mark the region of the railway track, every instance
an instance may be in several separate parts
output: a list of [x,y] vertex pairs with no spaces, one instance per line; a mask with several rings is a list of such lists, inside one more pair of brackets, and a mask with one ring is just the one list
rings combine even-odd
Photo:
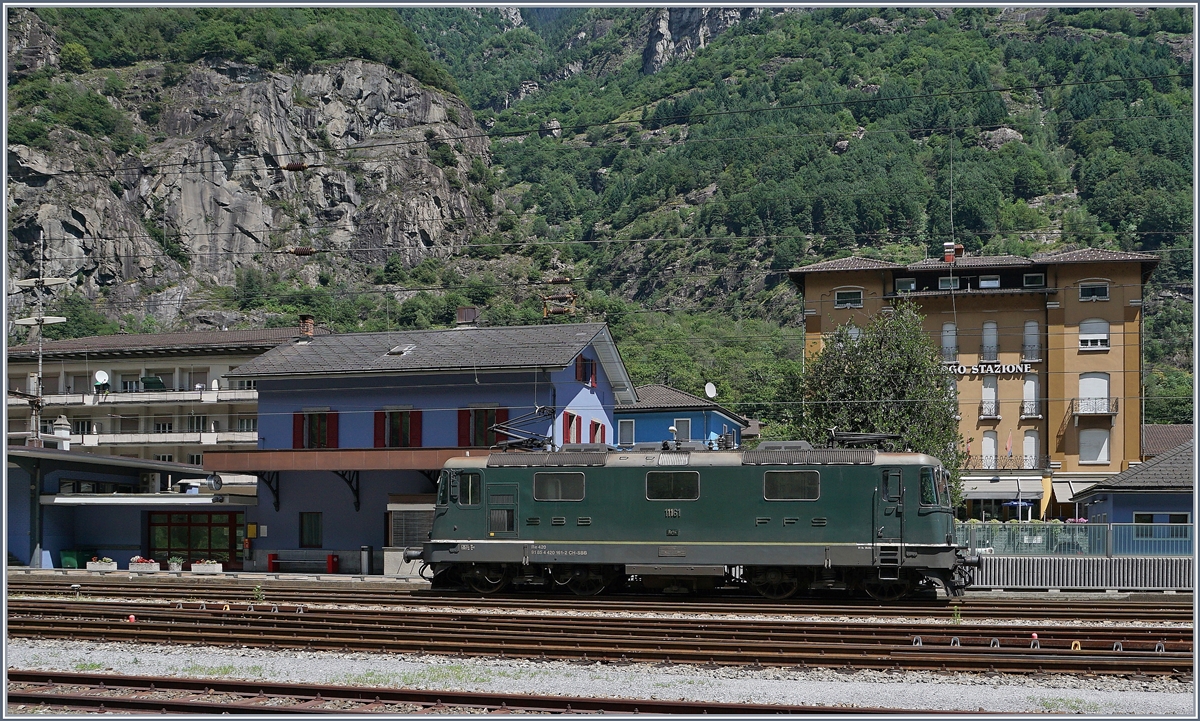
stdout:
[[8,599],[9,637],[266,647],[276,649],[299,649],[547,659],[618,663],[639,662],[864,669],[1192,676],[1193,632],[1191,628],[1134,626],[1038,626],[1036,639],[1010,625],[951,625],[935,623],[852,624],[824,621],[764,621],[686,617],[588,616],[555,616],[468,611],[422,612],[390,612],[355,609],[320,609],[272,605],[125,603]]
[[8,703],[10,712],[18,713],[17,705],[37,708],[155,713],[279,714],[288,713],[474,714],[489,713],[558,714],[568,713],[761,714],[913,713],[911,709],[895,709],[837,706],[789,706],[757,704],[519,695],[342,686],[286,684],[256,681],[189,679],[169,677],[129,676],[14,670],[8,670]]
[[796,599],[780,602],[739,595],[665,598],[636,595],[542,597],[527,595],[487,596],[456,593],[372,587],[370,583],[347,584],[288,582],[267,583],[257,588],[246,583],[178,581],[159,578],[112,582],[67,576],[61,581],[8,579],[8,594],[84,596],[99,598],[193,599],[214,602],[254,601],[257,596],[270,603],[385,605],[437,608],[460,607],[521,610],[696,614],[880,617],[921,617],[951,619],[1018,619],[1189,622],[1194,618],[1191,598],[1158,601],[1090,600],[1085,602],[1014,599],[913,600],[886,604],[870,601]]

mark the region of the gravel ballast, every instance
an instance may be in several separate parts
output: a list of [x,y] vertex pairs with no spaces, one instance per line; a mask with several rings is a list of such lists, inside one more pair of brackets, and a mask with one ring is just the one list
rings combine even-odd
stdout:
[[118,674],[253,679],[290,683],[338,684],[511,693],[839,706],[885,707],[909,709],[1195,716],[1194,686],[1164,677],[1145,681],[1106,677],[1088,678],[1056,675],[1039,678],[1011,675],[859,672],[845,673],[827,669],[717,668],[636,664],[626,666],[494,659],[466,659],[408,655],[404,656],[318,651],[275,651],[247,648],[149,646],[141,644],[76,642],[8,638],[7,668],[89,672],[105,670]]

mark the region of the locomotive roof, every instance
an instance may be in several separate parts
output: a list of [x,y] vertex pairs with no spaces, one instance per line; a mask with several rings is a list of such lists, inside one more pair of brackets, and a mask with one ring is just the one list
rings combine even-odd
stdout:
[[551,452],[497,452],[485,457],[461,457],[448,459],[446,468],[524,468],[649,467],[712,467],[778,465],[940,465],[940,461],[928,454],[883,452],[872,449],[809,449],[793,448],[762,450],[574,450]]

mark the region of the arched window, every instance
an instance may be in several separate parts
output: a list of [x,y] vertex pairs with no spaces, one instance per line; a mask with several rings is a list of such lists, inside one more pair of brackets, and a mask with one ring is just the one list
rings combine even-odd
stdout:
[[943,323],[942,330],[942,356],[944,361],[957,361],[958,353],[957,336],[956,325],[951,322]]
[[1038,321],[1034,320],[1025,321],[1024,327],[1022,349],[1022,361],[1040,361],[1040,330]]
[[1026,430],[1024,434],[1023,445],[1023,452],[1022,465],[1024,469],[1034,469],[1039,467],[1038,461],[1040,454],[1039,434],[1037,430]]
[[1040,409],[1038,389],[1038,375],[1034,373],[1024,375],[1021,415],[1022,418],[1033,417],[1040,417]]
[[1105,414],[1110,412],[1110,378],[1108,373],[1102,372],[1090,372],[1080,374],[1079,385],[1079,405],[1078,412],[1086,414]]
[[995,375],[987,375],[983,376],[982,398],[980,409],[980,418],[999,418],[998,395],[998,377]]
[[985,431],[983,435],[981,466],[984,469],[996,469],[997,447],[998,435],[996,431]]
[[1110,346],[1108,321],[1101,319],[1088,319],[1081,322],[1079,326],[1079,349],[1084,350],[1107,350]]
[[996,361],[998,358],[998,324],[994,321],[988,321],[983,323],[983,338],[980,351],[981,361]]

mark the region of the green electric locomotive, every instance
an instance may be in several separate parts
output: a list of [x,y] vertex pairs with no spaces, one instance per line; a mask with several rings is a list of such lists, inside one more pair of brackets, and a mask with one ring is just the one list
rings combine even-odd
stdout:
[[860,589],[879,600],[895,600],[934,582],[957,596],[970,581],[969,560],[954,543],[947,472],[934,456],[856,448],[815,448],[804,442],[763,443],[757,450],[708,450],[699,444],[651,445],[620,451],[600,446],[567,446],[559,452],[494,452],[488,457],[451,459],[441,473],[430,540],[421,548],[407,550],[406,558],[424,560],[432,570],[435,588],[464,584],[481,593],[495,593],[512,584],[548,588],[563,586],[580,595],[596,594],[620,580],[664,590],[704,589],[744,582],[768,598],[784,599],[803,589]]

